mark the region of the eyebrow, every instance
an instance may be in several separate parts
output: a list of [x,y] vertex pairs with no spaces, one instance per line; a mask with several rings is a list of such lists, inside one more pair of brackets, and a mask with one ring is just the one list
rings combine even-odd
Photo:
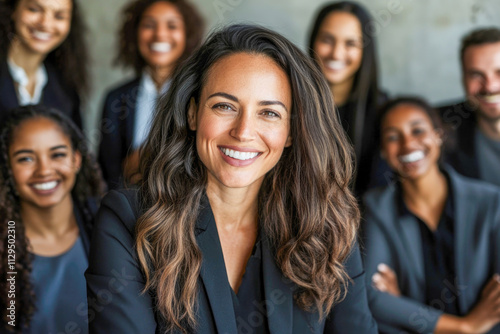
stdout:
[[[12,155],[15,156],[16,156],[20,154],[31,154],[35,152],[32,150],[26,149],[22,149],[17,151]],[[59,146],[55,146],[51,148],[50,147],[50,151],[52,151],[60,149],[68,149],[68,146],[66,145],[57,145]]]
[[[265,106],[278,105],[282,106],[288,113],[288,110],[284,104],[280,101],[276,100],[264,100],[266,101],[261,101],[257,104],[260,106]],[[216,96],[220,96],[226,98],[235,102],[239,102],[238,98],[230,94],[220,92],[211,95],[206,99],[209,99]]]
[[[419,119],[413,121],[409,124],[412,126],[420,124],[425,122],[425,120]],[[382,132],[393,131],[397,131],[397,128],[393,126],[386,128],[382,130]]]

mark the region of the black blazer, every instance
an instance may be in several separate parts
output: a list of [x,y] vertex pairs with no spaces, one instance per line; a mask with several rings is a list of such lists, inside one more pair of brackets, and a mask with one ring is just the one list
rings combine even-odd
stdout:
[[[134,229],[137,218],[136,192],[132,190],[124,190],[119,192],[111,191],[104,199],[97,220],[97,225],[94,230],[89,265],[86,275],[89,306],[90,333],[139,333],[143,334],[163,333],[165,324],[155,315],[153,301],[155,297],[154,293],[140,294],[144,287],[144,278],[136,260]],[[269,328],[272,334],[293,333],[297,334],[316,333],[359,333],[368,334],[377,332],[376,325],[368,308],[364,273],[359,252],[357,247],[346,263],[347,270],[352,280],[348,286],[347,297],[333,309],[327,320],[318,321],[318,314],[303,311],[293,301],[294,286],[284,278],[276,265],[267,240],[263,237],[263,252],[262,256],[265,296]],[[208,200],[204,200],[196,226],[196,239],[203,255],[201,272],[198,282],[198,292],[197,311],[199,327],[195,333],[237,334],[237,327],[232,300],[224,262],[213,215]]]
[[135,120],[136,104],[140,81],[140,76],[110,91],[107,95],[105,99],[100,126],[101,134],[101,140],[98,155],[98,162],[100,163],[104,178],[107,183],[110,190],[120,188],[123,184],[123,174],[122,163],[128,154],[132,144]]
[[[420,333],[432,333],[438,320],[443,313],[439,310],[425,305],[425,276],[419,225],[415,220],[405,217],[399,218],[396,186],[391,185],[368,192],[365,198],[366,213],[363,225],[363,241],[365,245],[364,259],[370,307],[382,333],[405,333],[405,331]],[[450,290],[445,293],[446,298],[457,295],[460,313],[464,315],[470,311],[478,300],[482,289],[494,273],[500,273],[500,189],[490,184],[466,178],[449,168],[445,170],[449,176],[451,193],[453,197],[455,222],[454,229],[456,282],[450,282]],[[402,296],[396,297],[384,292],[377,291],[371,287],[371,279],[379,263],[384,263],[391,267],[396,273]],[[488,333],[500,334],[500,324]]]
[[475,116],[476,108],[467,102],[459,103],[439,108],[439,111],[448,136],[444,155],[446,162],[452,166],[456,171],[465,176],[478,179],[480,178],[478,160],[475,143],[476,115]]
[[[80,111],[80,99],[76,91],[72,90],[65,86],[57,70],[49,62],[44,63],[47,73],[47,83],[43,90],[40,103],[48,107],[56,109],[70,117],[77,126],[82,130],[82,121]],[[12,77],[9,71],[7,62],[5,60],[0,63],[0,123],[5,115],[13,109],[19,107],[17,95]]]

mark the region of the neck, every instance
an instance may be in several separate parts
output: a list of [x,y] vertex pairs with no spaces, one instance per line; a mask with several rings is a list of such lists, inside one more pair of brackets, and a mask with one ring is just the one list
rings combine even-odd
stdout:
[[341,83],[337,84],[330,85],[330,89],[331,89],[335,104],[338,106],[343,106],[347,101],[351,93],[352,88],[353,86],[354,78],[351,78]]
[[486,119],[482,117],[477,117],[477,120],[480,131],[484,134],[489,138],[496,141],[500,141],[500,119],[492,121],[493,120]]
[[426,204],[429,206],[433,206],[437,203],[443,203],[446,199],[448,195],[448,187],[446,178],[437,165],[424,176],[415,180],[401,179],[401,181],[403,192],[403,196],[406,202],[416,205],[421,204]]
[[165,83],[171,76],[173,72],[173,67],[164,68],[160,68],[148,67],[147,70],[156,86],[157,91],[160,92],[162,88]]
[[23,68],[29,78],[31,78],[35,76],[38,69],[40,67],[46,56],[42,54],[38,53],[31,52],[22,46],[20,42],[14,39],[11,44],[8,54],[9,59],[13,61],[19,67]]
[[61,235],[71,227],[74,223],[73,202],[71,196],[66,196],[66,198],[60,203],[50,208],[40,208],[25,202],[21,202],[21,214],[27,235],[37,236],[45,238]]
[[223,229],[226,231],[235,231],[244,228],[257,228],[258,222],[258,193],[261,186],[257,187],[239,188],[224,188],[212,186],[209,181],[207,188],[207,193],[218,229]]

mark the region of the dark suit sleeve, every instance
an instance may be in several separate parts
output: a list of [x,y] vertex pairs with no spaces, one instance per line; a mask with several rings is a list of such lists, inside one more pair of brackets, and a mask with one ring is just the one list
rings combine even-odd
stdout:
[[123,125],[123,121],[126,117],[121,110],[121,102],[117,93],[112,92],[106,96],[101,119],[99,125],[101,136],[98,155],[98,160],[102,170],[104,179],[108,185],[108,189],[116,189],[122,185],[122,162],[126,153],[124,153],[124,145],[120,129]]
[[345,264],[347,272],[352,281],[348,285],[345,299],[334,307],[330,315],[325,324],[325,328],[324,333],[342,333],[349,334],[354,333],[373,334],[377,333],[377,326],[368,307],[368,303],[365,282],[365,275],[362,264],[359,248],[357,245],[349,257]]
[[111,191],[104,199],[97,216],[96,224],[94,228],[89,259],[89,267],[85,274],[87,281],[89,328],[90,334],[107,334],[111,333],[128,334],[155,334],[156,324],[152,299],[148,293],[142,294],[144,286],[144,280],[137,262],[134,247],[133,229],[136,219],[128,200],[122,193]]
[[377,267],[380,263],[384,263],[393,269],[399,277],[396,263],[390,247],[390,235],[383,230],[367,209],[364,230],[364,238],[363,240],[365,244],[364,263],[366,271],[366,282],[370,308],[383,333],[400,333],[404,330],[420,333],[428,333],[433,331],[442,312],[412,299],[403,296],[397,297],[385,292],[381,292],[372,287],[371,278],[377,271]]

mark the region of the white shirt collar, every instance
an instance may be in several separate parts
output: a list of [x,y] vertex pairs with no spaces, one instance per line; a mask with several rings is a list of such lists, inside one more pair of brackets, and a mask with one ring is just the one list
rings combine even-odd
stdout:
[[17,92],[19,105],[22,106],[30,104],[36,104],[40,103],[41,98],[43,89],[47,83],[48,79],[46,70],[44,65],[42,63],[37,71],[36,76],[35,88],[33,96],[30,95],[26,87],[29,82],[28,76],[23,68],[15,64],[13,60],[9,58],[7,61],[8,65],[9,71],[13,79],[17,84]]

